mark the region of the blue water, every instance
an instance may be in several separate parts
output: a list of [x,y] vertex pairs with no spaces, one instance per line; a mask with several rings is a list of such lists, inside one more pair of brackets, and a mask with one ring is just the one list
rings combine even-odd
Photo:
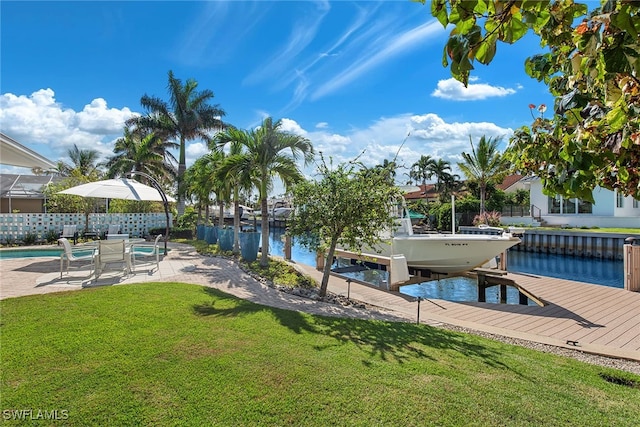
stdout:
[[0,250],[0,259],[30,258],[31,257],[59,257],[63,250],[61,249],[12,249]]
[[[588,258],[583,258],[540,253],[509,251],[507,258],[507,264],[509,272],[514,272],[546,276],[619,288],[623,288],[623,261]],[[401,287],[400,292],[408,295],[430,299],[442,299],[452,301],[477,301],[477,287],[475,279],[464,277],[453,277],[436,281],[432,281]],[[371,283],[386,289],[387,285],[387,272],[379,270],[368,270],[360,272],[341,273],[345,276]],[[315,254],[297,244],[293,238],[292,251],[292,261],[309,265],[315,265]],[[271,229],[270,243],[270,253],[279,256],[283,256],[285,243],[281,240],[285,230],[279,229]],[[519,293],[515,288],[507,287],[507,304],[519,304]],[[486,294],[486,302],[499,302],[498,285],[487,289]]]

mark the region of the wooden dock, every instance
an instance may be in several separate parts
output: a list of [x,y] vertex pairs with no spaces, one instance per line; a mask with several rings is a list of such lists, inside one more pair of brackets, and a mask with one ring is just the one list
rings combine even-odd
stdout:
[[[495,334],[616,357],[640,361],[640,292],[528,274],[507,273],[503,278],[513,281],[520,287],[541,300],[545,306],[488,303],[478,302],[457,302],[435,299],[424,301],[420,307],[420,319],[424,322],[441,322]],[[397,292],[391,292],[359,283],[350,283],[350,298],[414,316],[418,313],[416,299]],[[329,286],[332,292],[346,294],[347,285],[344,279],[332,275]],[[312,275],[321,273],[309,267],[306,272]]]

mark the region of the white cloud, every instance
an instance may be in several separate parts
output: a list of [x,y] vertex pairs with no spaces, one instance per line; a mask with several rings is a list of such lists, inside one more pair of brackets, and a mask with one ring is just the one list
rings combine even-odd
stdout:
[[[460,174],[456,164],[461,161],[461,153],[470,151],[470,138],[476,144],[481,136],[502,138],[503,144],[500,148],[504,149],[513,129],[503,128],[489,122],[447,122],[437,115],[432,113],[418,115],[402,114],[392,117],[382,117],[367,128],[351,130],[343,133],[328,132],[321,128],[310,131],[302,130],[311,141],[317,153],[322,152],[325,159],[332,158],[334,163],[346,162],[360,156],[359,160],[369,167],[381,164],[385,159],[390,161],[395,158],[399,168],[396,175],[398,183],[405,184],[409,167],[423,155],[427,155],[450,162],[454,173]],[[287,119],[291,128],[300,127],[294,120]],[[307,176],[312,175],[312,166],[304,171]]]
[[329,124],[326,122],[318,122],[315,127],[318,129],[325,129],[329,127]]
[[396,35],[397,28],[378,29],[377,36],[355,58],[350,64],[346,64],[343,71],[327,80],[317,88],[311,96],[312,100],[321,98],[334,92],[355,80],[372,69],[393,58],[411,49],[424,44],[426,40],[431,39],[435,36],[442,33],[442,27],[437,21],[433,20],[426,23]]
[[193,164],[195,160],[201,157],[210,152],[210,151],[206,143],[202,142],[196,142],[188,144],[185,148],[185,152],[187,161],[187,167]]
[[41,89],[28,96],[8,93],[0,95],[0,130],[25,145],[42,144],[43,148],[30,146],[53,160],[66,159],[68,150],[75,144],[81,149],[90,149],[97,150],[103,158],[113,154],[113,146],[117,138],[121,136],[125,120],[136,114],[127,108],[120,109],[108,108],[105,100],[101,98],[94,99],[79,112],[66,108],[55,100],[55,92],[51,89]]
[[[476,79],[471,79],[466,89],[463,84],[454,78],[445,80],[440,80],[437,85],[437,88],[433,91],[432,96],[439,98],[460,101],[467,101],[480,100],[492,97],[502,97],[512,95],[516,93],[516,89],[505,88],[482,83],[476,84],[472,82]],[[522,88],[519,84],[518,89]]]

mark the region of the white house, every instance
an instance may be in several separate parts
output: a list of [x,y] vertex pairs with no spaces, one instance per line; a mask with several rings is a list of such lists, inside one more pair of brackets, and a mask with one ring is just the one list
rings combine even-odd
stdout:
[[502,217],[502,223],[507,224],[523,224],[580,227],[607,227],[640,228],[640,202],[632,197],[625,197],[620,193],[598,187],[593,190],[594,203],[589,202],[578,199],[565,199],[560,196],[548,196],[543,194],[541,180],[537,177],[526,177],[521,181],[530,189],[531,217]]

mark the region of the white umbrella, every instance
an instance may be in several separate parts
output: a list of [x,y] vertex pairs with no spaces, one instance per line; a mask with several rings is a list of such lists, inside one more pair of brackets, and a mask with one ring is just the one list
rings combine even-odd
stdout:
[[[143,201],[158,201],[165,202],[164,196],[167,202],[175,202],[174,198],[165,195],[163,191],[143,184],[132,179],[123,178],[98,181],[83,184],[58,192],[60,194],[65,194],[76,195],[84,197],[119,199]],[[164,207],[166,216],[166,234],[164,240],[164,253],[167,254],[167,241],[169,234],[170,221],[167,203],[164,203]],[[153,178],[139,172],[135,172],[148,177],[151,181]]]
[[[145,201],[164,201],[160,193],[157,189],[143,184],[132,179],[122,178],[92,182],[75,186],[59,192],[59,194],[65,194],[76,195],[84,197],[106,198]],[[168,202],[175,202],[174,198],[166,196]]]

